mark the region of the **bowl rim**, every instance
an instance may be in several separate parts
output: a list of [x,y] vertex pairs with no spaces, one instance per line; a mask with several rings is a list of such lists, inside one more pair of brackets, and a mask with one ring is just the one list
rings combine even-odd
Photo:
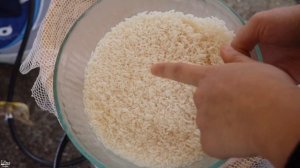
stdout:
[[[62,53],[67,42],[74,29],[77,25],[93,8],[99,4],[103,0],[96,0],[96,2],[87,9],[73,24],[67,33],[60,47],[55,63],[54,71],[53,80],[54,103],[57,114],[57,118],[63,129],[66,133],[70,140],[80,153],[86,158],[93,164],[97,166],[99,168],[107,168],[103,163],[94,157],[94,156],[84,149],[75,136],[70,130],[70,129],[63,116],[59,99],[58,94],[58,71],[60,62],[62,55]],[[245,20],[230,7],[228,6],[224,0],[208,0],[209,1],[219,4],[221,6],[232,14],[236,16],[243,25],[246,23]],[[255,48],[255,52],[257,56],[258,61],[262,62],[263,60],[263,56],[259,46],[257,45]],[[217,168],[219,167],[227,161],[225,160],[218,160],[209,167],[211,168]]]

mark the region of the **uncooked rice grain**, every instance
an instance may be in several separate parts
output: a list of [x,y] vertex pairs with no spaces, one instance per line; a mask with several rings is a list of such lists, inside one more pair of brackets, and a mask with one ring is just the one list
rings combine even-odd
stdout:
[[202,159],[203,153],[200,143],[200,133],[195,123],[196,111],[192,96],[195,89],[194,87],[153,76],[150,72],[150,65],[159,62],[183,62],[204,65],[222,64],[223,62],[219,55],[220,46],[230,42],[234,36],[233,32],[227,29],[224,22],[214,17],[200,18],[174,11],[160,12],[154,12],[140,13],[118,24],[100,40],[87,66],[84,84],[84,99],[85,111],[88,115],[93,129],[103,144],[117,155],[128,160],[141,167],[166,168],[184,167]]

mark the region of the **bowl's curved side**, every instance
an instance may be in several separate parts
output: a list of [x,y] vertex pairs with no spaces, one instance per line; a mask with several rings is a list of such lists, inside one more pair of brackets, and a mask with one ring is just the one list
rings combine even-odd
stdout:
[[[100,162],[98,162],[96,158],[84,149],[77,139],[73,134],[70,129],[69,125],[66,120],[61,108],[60,101],[58,94],[58,77],[59,67],[62,55],[62,50],[63,52],[64,47],[68,40],[73,30],[76,26],[84,17],[89,11],[93,9],[96,5],[93,5],[87,9],[76,21],[72,26],[66,35],[65,39],[64,40],[58,53],[57,58],[55,64],[53,80],[53,86],[54,98],[55,106],[57,113],[58,120],[64,130],[68,136],[68,137],[73,144],[85,158],[86,158],[99,168],[105,168],[104,164]],[[95,4],[97,4],[101,2],[101,0],[96,0],[99,1]]]

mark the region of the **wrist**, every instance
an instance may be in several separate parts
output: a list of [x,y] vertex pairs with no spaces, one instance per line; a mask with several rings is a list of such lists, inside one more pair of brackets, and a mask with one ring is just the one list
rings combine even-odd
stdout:
[[271,118],[270,123],[266,123],[266,127],[270,128],[268,132],[266,131],[262,138],[261,142],[257,147],[258,154],[270,160],[275,167],[284,167],[288,159],[293,151],[300,141],[300,130],[299,132],[300,124],[299,120],[300,118],[300,88],[287,89],[283,94],[279,94],[280,98],[278,98],[278,101],[274,102],[273,113],[274,114]]

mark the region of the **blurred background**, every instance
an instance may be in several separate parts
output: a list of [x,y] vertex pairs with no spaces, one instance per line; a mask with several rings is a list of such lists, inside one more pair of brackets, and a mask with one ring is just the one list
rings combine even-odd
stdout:
[[[29,107],[30,111],[30,118],[34,124],[33,126],[27,126],[17,121],[16,120],[17,133],[20,138],[31,151],[43,158],[53,160],[56,149],[63,132],[55,116],[46,112],[41,110],[36,104],[34,100],[31,96],[31,89],[38,74],[38,68],[25,75],[20,75],[17,80],[14,100],[26,103]],[[5,12],[1,12],[1,0],[0,2],[0,101],[5,100],[11,71],[13,67],[10,63],[13,62],[19,42],[17,36],[22,34],[22,28],[8,43],[15,46],[9,48],[2,38],[11,32],[9,27],[1,27],[4,22],[6,23],[12,20],[3,20]],[[27,158],[18,148],[12,139],[7,125],[4,121],[4,115],[0,113],[1,120],[0,125],[0,159],[5,160],[10,162],[10,167],[15,168],[40,167],[40,165]],[[297,1],[293,0],[224,0],[227,4],[235,10],[240,16],[246,20],[250,18],[255,13],[260,11],[282,6],[295,5]],[[35,20],[34,29],[29,41],[28,50],[30,48],[40,24],[46,12],[50,2],[50,0],[37,0],[38,2],[42,2],[37,9],[36,19]],[[63,160],[69,160],[72,158],[79,156],[79,154],[75,148],[69,143],[63,155]],[[27,1],[25,0],[16,0],[14,1],[23,3],[17,8],[21,9],[10,14],[14,15],[21,14],[17,12],[27,10],[21,5]],[[91,167],[87,161],[86,161],[75,167]],[[15,26],[17,27],[24,24],[21,18]],[[9,41],[6,36],[6,41]]]

